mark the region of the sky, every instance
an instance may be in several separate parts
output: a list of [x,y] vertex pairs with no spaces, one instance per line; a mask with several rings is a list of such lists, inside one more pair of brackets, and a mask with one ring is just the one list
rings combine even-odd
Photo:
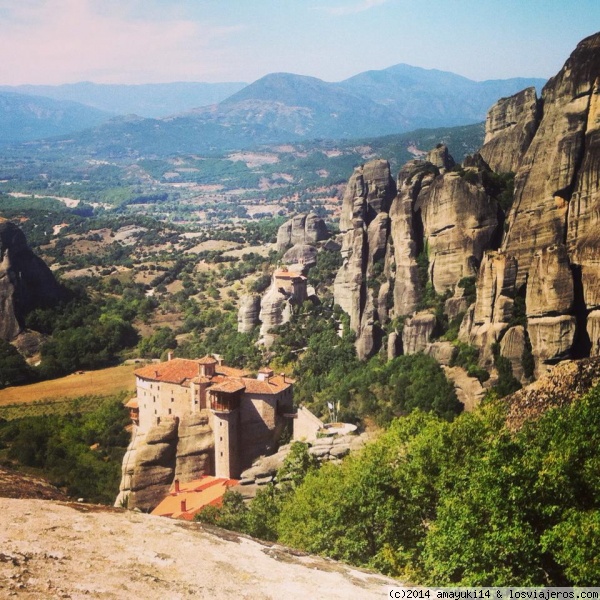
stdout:
[[252,82],[273,71],[313,76],[328,81],[339,81],[363,71],[382,69],[399,63],[450,71],[478,81],[514,77],[550,77],[558,71],[580,40],[600,30],[600,1],[594,0],[167,0],[0,0],[0,85],[75,83],[82,80],[100,83],[154,83],[178,81],[228,82]]

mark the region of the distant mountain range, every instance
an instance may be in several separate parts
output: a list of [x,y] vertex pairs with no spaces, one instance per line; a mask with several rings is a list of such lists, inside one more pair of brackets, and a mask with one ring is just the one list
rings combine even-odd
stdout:
[[7,91],[28,95],[43,96],[55,99],[81,103],[115,115],[135,114],[143,117],[158,118],[189,110],[198,107],[218,103],[246,86],[244,82],[216,83],[180,82],[157,84],[128,85],[106,84],[97,84],[89,82],[81,82],[56,86],[40,85],[0,86],[0,92]]
[[[513,79],[478,82],[447,72],[423,69],[402,64],[379,71],[368,71],[341,82],[329,83],[316,78],[283,73],[270,74],[245,87],[241,84],[221,84],[233,86],[204,91],[225,95],[228,89],[236,92],[217,103],[185,110],[187,102],[199,97],[191,93],[193,84],[162,84],[158,86],[104,86],[93,84],[77,84],[52,88],[52,94],[62,94],[117,111],[118,107],[138,108],[126,112],[141,113],[171,106],[173,115],[152,120],[131,116],[117,118],[70,137],[71,149],[101,154],[122,155],[193,153],[217,153],[255,145],[298,141],[305,139],[352,139],[400,133],[419,128],[464,125],[484,120],[488,109],[500,97],[509,96],[528,86],[540,87],[546,82],[541,79]],[[0,140],[5,116],[0,109]],[[180,90],[177,100],[169,100],[171,92],[177,97],[176,89]],[[27,86],[31,90],[41,91],[40,86]],[[111,92],[115,100],[110,102]]]
[[109,118],[110,114],[88,106],[72,102],[58,101],[45,97],[33,96],[4,92],[0,92],[0,144],[33,140],[47,137],[64,135],[76,131],[96,126]]

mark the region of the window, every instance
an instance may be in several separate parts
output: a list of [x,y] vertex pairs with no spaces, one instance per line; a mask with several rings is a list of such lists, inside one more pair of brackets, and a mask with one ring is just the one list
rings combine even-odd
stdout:
[[172,414],[172,410],[170,407],[168,410],[168,414],[170,415]]

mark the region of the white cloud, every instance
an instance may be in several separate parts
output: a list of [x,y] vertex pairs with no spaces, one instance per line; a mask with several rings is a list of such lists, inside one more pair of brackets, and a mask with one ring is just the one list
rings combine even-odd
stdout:
[[4,57],[0,67],[0,84],[34,83],[58,83],[88,79],[98,82],[135,83],[182,80],[210,80],[212,76],[220,77],[218,69],[226,59],[230,59],[225,41],[242,28],[241,26],[219,26],[185,19],[165,8],[160,19],[131,15],[126,7],[108,11],[101,0],[18,0],[0,0],[0,55]]
[[390,0],[362,0],[361,2],[349,6],[331,7],[323,7],[322,10],[333,16],[343,16],[363,12],[386,3]]

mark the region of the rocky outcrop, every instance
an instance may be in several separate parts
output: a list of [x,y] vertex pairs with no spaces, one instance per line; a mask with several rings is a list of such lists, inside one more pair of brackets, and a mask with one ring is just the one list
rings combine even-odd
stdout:
[[214,445],[212,428],[210,427],[208,414],[201,413],[187,415],[179,420],[174,478],[184,482],[188,482],[198,479],[202,476],[213,472],[213,462]]
[[526,348],[526,332],[524,326],[518,325],[507,330],[500,343],[500,354],[509,360],[511,364],[512,372],[513,376],[523,384],[526,380],[523,364],[523,358]]
[[274,328],[287,322],[291,316],[291,306],[289,302],[290,295],[279,289],[274,280],[271,285],[261,299],[260,308],[259,319],[261,323],[260,332],[260,340],[267,348],[271,346],[275,339],[273,332]]
[[351,178],[344,194],[341,219],[343,264],[336,277],[334,284],[334,299],[350,316],[350,325],[357,333],[357,350],[361,359],[369,356],[381,341],[382,335],[376,324],[379,320],[378,308],[379,302],[379,290],[384,269],[387,239],[389,234],[389,219],[388,212],[392,201],[396,194],[396,185],[391,177],[389,163],[378,159],[356,169]]
[[409,314],[415,310],[421,294],[417,257],[422,248],[422,224],[420,214],[415,214],[413,207],[420,191],[432,181],[434,175],[427,170],[422,168],[420,161],[411,161],[402,168],[398,176],[398,192],[391,205],[389,213],[390,219],[390,233],[389,256],[387,274],[392,281],[393,299],[393,316],[399,316]]
[[240,303],[238,311],[238,332],[243,333],[250,333],[260,322],[259,316],[261,305],[261,297],[257,294],[245,294],[240,299]]
[[489,110],[486,121],[484,145],[479,151],[481,155],[493,171],[500,173],[516,172],[520,166],[522,158],[529,147],[539,123],[541,112],[535,88],[531,87],[508,98],[502,98]]
[[[208,598],[212,600],[285,598],[291,600],[325,597],[331,600],[361,599],[374,600],[385,597],[391,588],[400,589],[403,585],[389,578],[328,559],[309,555],[278,545],[260,542],[244,535],[211,526],[92,505],[24,499],[0,499],[3,525],[0,531],[0,580],[5,598],[36,599],[83,598],[164,600],[168,598]],[[194,557],[201,557],[201,567],[194,567]]]
[[477,378],[469,376],[463,367],[455,367],[443,366],[444,372],[448,380],[453,383],[457,398],[463,404],[464,410],[468,412],[474,410],[481,402],[485,394],[485,390]]
[[503,330],[507,328],[513,313],[517,264],[515,258],[500,252],[490,251],[485,253],[478,274],[476,284],[476,303],[467,311],[459,333],[459,339],[464,342],[480,348],[480,366],[491,367],[493,362],[492,345],[497,342]]
[[[251,467],[242,472],[240,482],[231,490],[240,493],[245,500],[251,500],[261,488],[271,483],[275,485],[282,482],[278,480],[278,472],[284,465],[285,460],[290,452],[291,444],[283,445],[274,455],[261,457],[254,462]],[[362,449],[371,438],[371,434],[365,432],[358,435],[353,434],[345,435],[337,435],[326,437],[320,437],[305,443],[307,444],[309,453],[317,459],[319,463],[330,462],[337,464],[346,456],[352,452],[356,452]]]
[[283,252],[289,247],[298,244],[308,244],[313,245],[320,241],[325,240],[330,236],[324,221],[320,218],[313,214],[309,213],[295,216],[280,227],[277,234],[277,252]]
[[295,245],[286,251],[282,258],[283,265],[296,265],[301,269],[309,268],[316,265],[318,252],[316,247],[313,245],[301,243]]
[[21,230],[13,223],[0,219],[0,338],[6,340],[13,340],[24,328],[26,315],[35,308],[51,306],[61,299],[61,289],[50,270],[42,260],[34,254],[27,244],[25,236]]
[[[580,238],[593,227],[594,217],[589,216],[594,210],[589,202],[597,196],[598,169],[593,167],[599,161],[597,144],[586,145],[586,140],[592,142],[597,136],[597,122],[588,133],[589,116],[597,110],[596,87],[600,78],[600,35],[596,34],[581,42],[558,74],[549,80],[542,92],[543,114],[536,132],[520,163],[516,176],[514,200],[503,245],[505,250],[516,257],[519,265],[518,284],[525,281],[536,252],[567,239],[568,246],[576,246]],[[575,199],[572,210],[569,204]]]
[[424,311],[417,313],[405,321],[402,336],[402,343],[404,354],[413,354],[424,351],[428,347],[437,324],[436,315],[428,311]]
[[575,338],[576,320],[571,314],[574,302],[574,290],[573,279],[566,247],[562,245],[556,245],[538,251],[534,257],[527,284],[526,299],[526,307],[529,337],[531,341],[532,351],[536,364],[536,377],[540,375],[543,364],[552,363],[569,356]]
[[[453,334],[462,315],[458,339],[479,349],[479,365],[492,370],[498,353],[509,360],[518,379],[527,382],[533,356],[535,376],[540,376],[551,364],[572,356],[600,355],[600,131],[600,33],[581,42],[559,73],[546,84],[539,100],[533,87],[499,101],[489,110],[484,147],[457,167],[444,145],[439,145],[422,160],[412,160],[400,169],[394,192],[386,162],[375,160],[355,170],[344,193],[340,223],[343,238],[342,255],[344,263],[335,280],[335,300],[350,316],[350,325],[357,335],[356,349],[361,359],[378,351],[383,342],[382,327],[396,318],[404,322],[401,344],[397,331],[388,335],[387,356],[422,351],[435,354],[431,345],[447,321]],[[436,306],[437,324],[431,314],[413,313]],[[510,178],[499,175],[514,172],[514,197]],[[527,364],[527,376],[520,362],[525,356]],[[472,284],[475,277],[476,293],[474,305]]]
[[209,424],[209,418],[207,410],[199,413],[187,415],[181,419],[164,419],[157,425],[149,429],[145,435],[140,433],[135,429],[122,463],[122,477],[118,496],[114,505],[149,511],[156,507],[168,492],[174,480],[191,481],[212,472],[214,460],[214,446],[212,429]]
[[457,173],[450,172],[436,178],[425,193],[420,194],[416,207],[421,209],[424,234],[428,247],[430,277],[435,291],[440,294],[453,289],[462,278],[475,276],[484,251],[492,247],[496,238],[499,225],[498,204],[488,196],[481,184]]

